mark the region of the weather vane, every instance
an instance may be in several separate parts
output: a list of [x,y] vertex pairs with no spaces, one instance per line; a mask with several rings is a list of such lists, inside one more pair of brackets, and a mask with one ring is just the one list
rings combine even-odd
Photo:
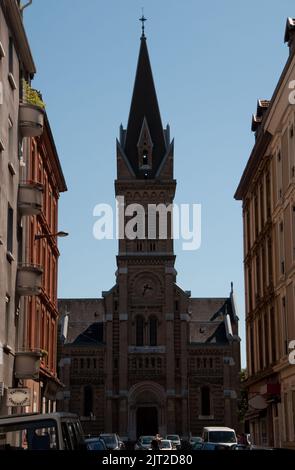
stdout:
[[140,19],[138,20],[142,22],[142,38],[145,38],[145,26],[144,24],[146,20],[147,22],[147,20],[144,15],[144,10],[142,7],[142,15]]

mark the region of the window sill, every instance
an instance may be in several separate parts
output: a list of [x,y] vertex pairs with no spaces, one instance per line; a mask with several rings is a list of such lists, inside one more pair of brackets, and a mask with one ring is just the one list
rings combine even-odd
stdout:
[[10,263],[13,261],[15,261],[15,259],[13,255],[10,251],[7,251],[6,255],[7,259]]
[[12,176],[14,176],[16,173],[16,171],[12,162],[9,162],[8,165],[9,170]]
[[12,347],[7,344],[4,344],[3,347],[3,351],[7,354],[13,354],[13,350]]
[[4,58],[6,54],[5,55],[5,51],[1,41],[0,42],[0,59]]
[[10,72],[8,75],[8,79],[11,87],[13,89],[11,90],[16,90],[17,88],[16,82],[12,73]]

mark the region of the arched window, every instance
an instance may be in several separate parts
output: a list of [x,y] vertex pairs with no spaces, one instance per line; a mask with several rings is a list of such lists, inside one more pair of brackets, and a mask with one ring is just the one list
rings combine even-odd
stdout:
[[210,395],[210,388],[206,386],[205,386],[201,388],[201,415],[204,416],[208,416],[211,414]]
[[157,344],[157,318],[155,317],[150,317],[149,320],[149,342],[150,346],[156,346]]
[[83,407],[83,416],[90,416],[93,412],[93,391],[91,386],[90,385],[86,385],[84,388],[84,392],[83,396],[84,400]]
[[136,346],[143,346],[144,342],[144,321],[143,317],[139,316],[137,317],[136,318]]

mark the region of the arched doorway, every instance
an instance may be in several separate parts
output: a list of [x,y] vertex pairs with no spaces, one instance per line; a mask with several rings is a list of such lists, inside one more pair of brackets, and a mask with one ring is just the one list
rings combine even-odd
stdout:
[[136,414],[136,431],[137,437],[144,435],[155,435],[158,431],[158,412],[157,407],[153,406],[138,406]]
[[163,387],[157,383],[150,381],[143,381],[132,386],[128,395],[128,435],[130,439],[134,440],[141,435],[153,435],[157,433],[164,435],[166,434],[166,425],[167,421],[166,416],[166,396]]

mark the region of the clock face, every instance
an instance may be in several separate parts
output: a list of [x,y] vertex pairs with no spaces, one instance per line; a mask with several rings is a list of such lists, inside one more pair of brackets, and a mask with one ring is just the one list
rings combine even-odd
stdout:
[[157,287],[154,279],[150,276],[142,276],[137,281],[135,287],[135,291],[138,297],[142,299],[143,300],[152,298],[157,296]]
[[147,281],[142,283],[141,293],[143,297],[150,297],[153,293],[153,289],[154,291],[153,285],[149,282]]

